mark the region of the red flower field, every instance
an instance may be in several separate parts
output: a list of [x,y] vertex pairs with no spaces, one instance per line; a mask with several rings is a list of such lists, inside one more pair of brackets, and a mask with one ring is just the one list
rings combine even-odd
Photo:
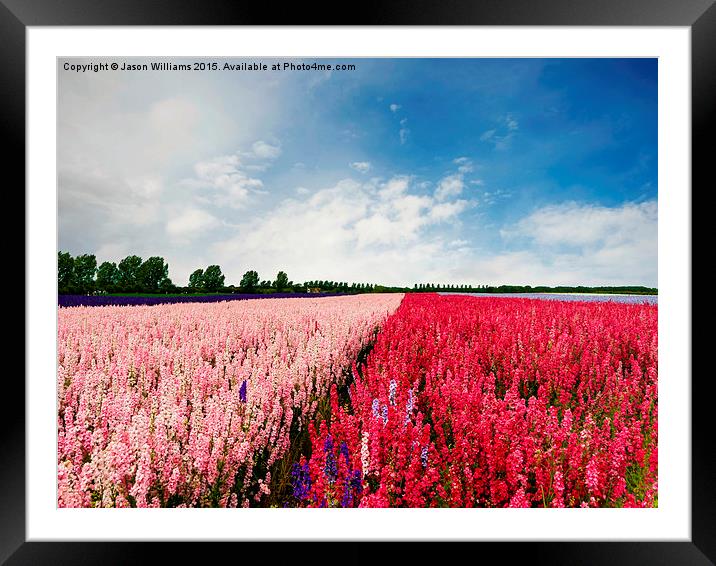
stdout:
[[304,506],[417,507],[566,507],[657,506],[657,305],[604,302],[571,302],[410,294],[385,324],[364,366],[354,367],[354,380],[345,396],[334,385],[331,389],[331,417],[311,428],[312,451],[294,467],[294,494]]

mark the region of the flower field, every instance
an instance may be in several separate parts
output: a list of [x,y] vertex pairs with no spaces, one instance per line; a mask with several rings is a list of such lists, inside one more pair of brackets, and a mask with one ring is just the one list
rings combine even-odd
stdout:
[[76,307],[59,309],[57,398],[58,408],[58,505],[62,507],[114,506],[244,506],[260,504],[270,493],[270,470],[289,450],[290,436],[304,429],[333,384],[342,385],[345,373],[388,315],[398,307],[403,295],[363,295],[314,299],[281,299],[164,305],[148,307]]
[[73,507],[104,506],[513,507],[657,506],[657,312],[657,305],[476,297],[429,294],[391,294],[129,307],[72,307],[59,310],[58,363],[58,505]]
[[407,295],[398,311],[386,322],[364,367],[355,367],[356,379],[350,390],[350,404],[340,403],[336,387],[332,388],[332,418],[311,429],[312,451],[294,467],[294,496],[306,506],[427,507],[437,506],[556,507],[654,506],[657,502],[657,306],[643,304],[587,303],[426,295]]

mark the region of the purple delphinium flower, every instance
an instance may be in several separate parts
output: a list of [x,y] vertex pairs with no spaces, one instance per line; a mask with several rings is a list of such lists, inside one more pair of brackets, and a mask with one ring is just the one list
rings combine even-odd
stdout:
[[358,494],[362,493],[362,480],[360,470],[355,470],[352,474],[350,481],[351,486]]
[[355,470],[347,475],[344,487],[344,493],[341,502],[341,507],[348,507],[352,505],[354,497],[354,491],[357,495],[362,493],[362,482],[360,470]]
[[378,399],[374,399],[372,403],[372,412],[374,417],[377,418],[379,417],[379,403]]
[[247,381],[243,380],[239,390],[239,397],[241,402],[246,403],[247,401]]
[[389,401],[391,405],[395,405],[395,397],[397,388],[397,384],[395,380],[391,380],[389,384]]
[[345,508],[351,506],[353,499],[353,495],[351,487],[350,482],[346,482],[344,488],[344,492],[343,496],[341,500],[341,507]]
[[421,463],[424,468],[427,467],[428,457],[428,447],[426,446],[422,448],[420,457],[421,459]]
[[340,453],[344,455],[348,469],[350,470],[351,468],[349,453],[347,445],[345,441],[342,441],[341,444],[340,449]]
[[293,487],[293,494],[297,499],[302,500],[308,498],[312,484],[311,480],[309,467],[307,463],[302,464],[294,463],[293,465],[291,474],[292,478],[291,482]]
[[388,420],[388,407],[387,405],[383,405],[382,410],[382,416],[383,424],[386,424]]
[[412,412],[414,404],[413,390],[411,388],[408,392],[408,397],[406,405],[406,413],[405,422],[407,425],[407,423],[410,419]]
[[324,451],[326,454],[326,458],[324,470],[324,473],[330,484],[334,483],[337,477],[338,471],[335,456],[333,452],[333,444],[332,437],[329,435],[326,439],[324,446]]

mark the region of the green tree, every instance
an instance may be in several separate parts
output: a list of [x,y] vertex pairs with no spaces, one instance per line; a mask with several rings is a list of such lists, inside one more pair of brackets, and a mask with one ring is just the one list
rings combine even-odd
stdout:
[[142,258],[135,255],[130,255],[121,260],[118,266],[119,276],[119,283],[122,290],[130,292],[137,290],[139,286],[138,279],[138,271],[142,264]]
[[250,270],[245,273],[242,278],[240,283],[240,287],[250,292],[256,289],[259,283],[259,276],[257,272],[253,270]]
[[279,291],[288,287],[289,285],[289,280],[287,274],[283,271],[279,271],[276,277],[276,279],[273,285],[275,289]]
[[204,286],[208,291],[215,292],[224,286],[225,277],[222,273],[220,267],[217,265],[209,265],[204,272],[203,279]]
[[204,273],[203,269],[197,269],[190,275],[189,280],[189,287],[195,290],[203,289],[204,285]]
[[74,260],[68,252],[58,252],[58,293],[68,293],[73,282]]
[[160,282],[159,287],[159,292],[164,293],[169,293],[177,291],[176,287],[173,283],[170,278],[166,277]]
[[152,256],[144,261],[137,270],[137,283],[142,292],[147,292],[152,293],[157,292],[162,281],[168,278],[168,264],[165,263],[164,258],[157,256]]
[[116,264],[113,262],[104,261],[99,267],[97,271],[96,284],[97,288],[106,292],[113,292],[116,288],[119,282],[119,271]]
[[97,267],[96,257],[92,254],[83,254],[74,258],[74,267],[73,271],[74,275],[74,282],[80,292],[84,293],[92,290],[94,286],[94,280]]

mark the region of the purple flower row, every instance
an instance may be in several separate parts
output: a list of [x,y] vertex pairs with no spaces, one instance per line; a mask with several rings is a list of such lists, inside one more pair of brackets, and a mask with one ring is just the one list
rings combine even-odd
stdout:
[[228,294],[206,295],[126,296],[94,295],[58,295],[58,306],[63,307],[90,306],[136,306],[140,305],[149,306],[163,304],[186,303],[209,303],[236,300],[275,298],[314,298],[340,295],[342,293],[273,293],[269,294]]

